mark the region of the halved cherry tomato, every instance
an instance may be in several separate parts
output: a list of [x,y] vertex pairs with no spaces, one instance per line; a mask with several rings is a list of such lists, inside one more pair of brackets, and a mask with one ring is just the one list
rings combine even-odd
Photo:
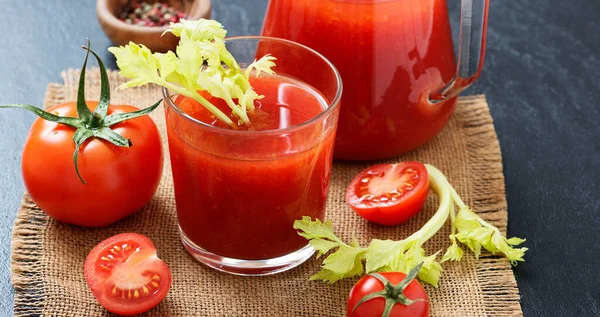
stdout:
[[[371,275],[363,276],[353,287],[350,292],[347,302],[347,317],[353,317],[429,317],[430,307],[426,292],[417,280],[411,280],[407,286],[396,294],[391,294],[390,290],[401,282],[406,278],[406,274],[399,272],[387,272],[383,273],[377,273],[391,285],[386,288],[383,282]],[[386,316],[384,310],[386,304],[386,300],[391,301],[394,305],[390,312]],[[366,300],[359,304],[364,297],[377,292],[382,295]],[[415,301],[407,305],[402,304],[398,298],[403,295],[407,301]]]
[[101,305],[111,312],[122,315],[135,315],[149,310],[161,302],[170,288],[172,277],[169,269],[165,263],[157,257],[155,248],[152,242],[145,236],[133,233],[124,233],[109,238],[101,242],[90,252],[86,260],[84,268],[85,278],[94,295]]
[[394,164],[382,164],[373,166],[359,173],[350,184],[346,193],[346,200],[355,212],[368,221],[384,225],[396,225],[406,221],[419,212],[423,206],[429,191],[429,181],[426,167],[420,162],[413,161]]

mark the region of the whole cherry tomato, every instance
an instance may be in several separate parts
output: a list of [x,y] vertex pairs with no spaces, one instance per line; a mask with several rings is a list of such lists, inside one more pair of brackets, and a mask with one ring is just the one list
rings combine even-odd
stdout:
[[420,270],[422,262],[406,274],[399,272],[392,272],[376,273],[365,276],[358,281],[350,291],[347,303],[347,317],[428,317],[430,310],[427,294],[419,282],[414,279]]

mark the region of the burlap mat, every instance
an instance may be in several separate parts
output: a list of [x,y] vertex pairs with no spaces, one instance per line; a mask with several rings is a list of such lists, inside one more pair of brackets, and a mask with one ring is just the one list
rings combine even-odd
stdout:
[[[195,261],[185,250],[179,240],[170,167],[167,154],[162,182],[155,196],[145,208],[132,216],[106,228],[85,229],[57,222],[49,218],[25,195],[17,216],[13,232],[11,265],[15,296],[15,316],[110,316],[96,301],[84,281],[83,266],[86,255],[97,243],[112,235],[125,232],[136,232],[148,236],[156,245],[159,255],[169,266],[173,275],[173,286],[164,301],[145,316],[256,316],[265,317],[310,316],[346,316],[345,305],[348,292],[356,279],[345,280],[332,285],[316,281],[308,281],[308,277],[318,271],[321,261],[313,258],[291,271],[268,277],[239,277],[218,272]],[[454,117],[439,136],[419,150],[389,161],[416,160],[431,163],[443,171],[465,201],[487,221],[506,231],[507,215],[500,149],[484,96],[461,97]],[[522,316],[517,286],[508,261],[484,254],[478,262],[469,250],[460,263],[445,263],[439,288],[425,287],[430,297],[432,316]],[[326,217],[333,221],[335,231],[345,239],[356,236],[365,244],[373,238],[403,239],[415,231],[430,218],[437,205],[435,198],[429,199],[423,212],[406,224],[392,228],[373,225],[359,218],[344,202],[344,192],[347,185],[358,172],[374,162],[360,164],[334,163]],[[63,75],[65,84],[49,84],[44,107],[75,99],[79,70],[67,70]],[[159,89],[152,86],[113,92],[112,102],[147,107],[161,97]],[[426,250],[432,253],[448,247],[450,229],[448,225],[426,244]],[[97,100],[99,93],[99,74],[97,68],[88,72],[86,95],[91,100]],[[109,72],[112,90],[124,81],[116,72]],[[164,130],[164,111],[156,111],[151,115]]]

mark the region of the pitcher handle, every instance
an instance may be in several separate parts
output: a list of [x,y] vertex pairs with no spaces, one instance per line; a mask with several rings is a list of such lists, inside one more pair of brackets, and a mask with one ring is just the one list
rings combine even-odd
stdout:
[[480,76],[484,63],[486,47],[487,27],[488,18],[489,0],[461,0],[461,17],[458,50],[457,71],[455,77],[441,90],[433,93],[429,96],[430,101],[434,103],[446,100],[456,96],[461,92],[468,87]]

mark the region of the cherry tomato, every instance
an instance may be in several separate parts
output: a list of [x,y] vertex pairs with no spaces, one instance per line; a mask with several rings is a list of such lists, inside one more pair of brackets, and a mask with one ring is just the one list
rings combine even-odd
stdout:
[[168,292],[172,281],[170,270],[164,262],[156,256],[156,250],[152,242],[145,236],[133,233],[124,233],[106,239],[96,246],[89,254],[85,262],[84,269],[85,279],[98,302],[110,312],[122,315],[135,315],[149,310],[159,304]]
[[429,181],[426,167],[420,162],[411,161],[394,164],[382,164],[373,166],[359,173],[350,184],[346,193],[346,200],[353,210],[366,220],[383,225],[396,225],[408,220],[421,210],[427,197],[429,189]]
[[[77,225],[95,227],[108,225],[131,214],[140,209],[151,199],[157,188],[162,174],[163,162],[161,143],[158,129],[150,117],[142,116],[113,125],[111,129],[131,141],[132,147],[119,147],[99,138],[90,138],[80,146],[78,162],[79,171],[88,184],[83,184],[77,175],[74,167],[73,156],[75,145],[73,140],[74,128],[39,118],[33,123],[23,150],[22,163],[22,173],[26,189],[32,199],[42,210],[55,219]],[[60,116],[77,117],[75,101],[50,107],[47,111]],[[111,105],[108,110],[108,114],[134,111],[139,109],[125,105]],[[88,108],[93,111],[98,103],[88,101]]]
[[[384,310],[386,303],[386,299],[392,299],[393,295],[385,292],[384,283],[371,275],[367,275],[360,279],[353,287],[350,292],[347,302],[347,317],[353,317],[425,317],[429,316],[430,306],[429,308],[428,297],[425,291],[418,281],[412,280],[401,293],[405,296],[407,300],[416,302],[406,305],[395,302],[391,312],[386,316]],[[401,282],[406,278],[406,274],[398,272],[378,273],[392,285],[396,285]],[[357,306],[360,300],[372,293],[375,293],[384,291],[382,296],[376,297],[365,301]]]

